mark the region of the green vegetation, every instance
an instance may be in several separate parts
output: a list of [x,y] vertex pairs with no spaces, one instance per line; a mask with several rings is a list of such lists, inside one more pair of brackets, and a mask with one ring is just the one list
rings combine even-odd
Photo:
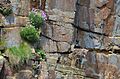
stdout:
[[6,54],[9,58],[11,64],[18,64],[20,62],[24,62],[24,60],[30,59],[31,55],[32,57],[31,50],[30,46],[26,43],[21,43],[19,47],[12,47],[7,49],[5,53],[6,53]]
[[4,16],[8,16],[13,13],[12,8],[8,7],[10,8],[6,7],[8,8],[2,7],[0,7],[0,13]]
[[46,58],[46,55],[44,51],[39,49],[37,49],[35,50],[38,55],[39,53],[39,57],[40,56],[42,60]]
[[0,43],[0,49],[4,49],[6,45],[6,42],[1,40]]
[[43,19],[40,12],[30,12],[29,17],[30,23],[37,29],[38,29],[42,26],[43,22]]
[[39,33],[37,31],[33,26],[29,25],[29,26],[22,28],[21,32],[20,33],[20,34],[22,38],[30,43],[33,43],[39,40]]

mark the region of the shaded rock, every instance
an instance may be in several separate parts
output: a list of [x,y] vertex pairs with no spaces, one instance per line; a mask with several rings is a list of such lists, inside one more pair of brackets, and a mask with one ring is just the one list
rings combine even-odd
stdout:
[[20,35],[20,28],[18,27],[15,27],[11,28],[6,28],[2,29],[5,30],[5,36],[4,34],[5,38],[6,47],[18,46],[22,41]]
[[[51,1],[47,1],[47,5],[48,3],[47,7],[50,9],[54,9],[55,8],[62,11],[67,11],[71,12],[74,11],[75,7],[75,4],[76,0],[49,0]],[[58,3],[59,3],[59,4],[58,5]]]
[[114,8],[114,1],[116,0],[108,0],[108,2],[106,6],[111,9],[113,10]]
[[102,8],[99,13],[100,18],[102,19],[106,19],[110,14],[111,10],[109,8],[105,7],[106,8]]
[[101,7],[109,2],[108,0],[95,0],[95,3],[97,7]]
[[65,26],[58,26],[54,25],[53,28],[53,39],[63,42],[71,42],[72,41],[73,33],[73,28],[71,24],[65,24]]
[[112,65],[117,65],[118,59],[117,55],[113,54],[112,54],[108,56],[110,57],[109,58],[108,63]]
[[104,32],[107,34],[112,35],[112,32],[114,27],[112,26],[114,26],[115,18],[114,16],[110,16],[106,22],[106,27],[105,25]]
[[23,17],[20,16],[16,17],[16,25],[21,26],[25,26],[27,24],[28,20],[28,18],[27,17]]
[[55,71],[53,70],[49,70],[48,73],[48,79],[56,79]]
[[16,24],[15,21],[15,16],[11,15],[7,16],[5,16],[4,24],[7,25],[11,25]]
[[57,43],[58,51],[59,52],[65,52],[69,51],[70,47],[70,46],[71,45],[66,42],[59,42]]
[[17,75],[16,73],[16,79],[30,79],[32,76],[32,72],[29,70],[24,70],[20,71]]
[[40,45],[43,49],[44,50],[47,52],[56,52],[57,50],[56,42],[51,40],[52,39],[47,39],[47,38],[42,36],[41,38]]

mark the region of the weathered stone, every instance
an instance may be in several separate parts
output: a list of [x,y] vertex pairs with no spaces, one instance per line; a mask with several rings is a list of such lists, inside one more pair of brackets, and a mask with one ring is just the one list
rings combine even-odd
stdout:
[[116,14],[119,14],[120,12],[120,8],[119,4],[120,6],[120,1],[118,1],[120,0],[116,1],[116,7],[115,11],[116,9]]
[[79,5],[79,4],[83,6],[89,7],[90,1],[91,0],[77,0],[77,4]]
[[95,13],[94,9],[89,9],[89,20],[90,30],[93,31],[94,31],[94,26],[93,28],[95,21],[94,23],[95,16],[94,12]]
[[41,46],[43,49],[44,50],[46,51],[44,52],[56,52],[57,50],[56,42],[53,41],[44,37],[41,37],[41,43],[40,41]]
[[55,71],[53,70],[49,70],[48,73],[49,73],[48,76],[49,74],[48,79],[55,79],[56,78]]
[[118,59],[117,55],[113,54],[112,54],[108,56],[110,57],[109,58],[108,63],[112,65],[117,65]]
[[0,72],[3,66],[3,63],[5,60],[3,56],[0,56]]
[[105,33],[111,36],[112,34],[112,32],[114,27],[114,23],[115,19],[114,16],[110,16],[107,20],[106,23],[106,27],[105,25],[104,31]]
[[32,76],[32,72],[29,70],[24,70],[20,71],[17,75],[16,73],[16,79],[30,79]]
[[70,44],[69,44],[66,42],[59,42],[57,43],[58,51],[59,52],[67,52],[70,48]]
[[95,56],[97,56],[97,61],[100,63],[108,63],[108,59],[106,55],[104,54],[99,54],[99,53]]
[[95,7],[95,1],[94,0],[90,0],[90,9],[94,9]]
[[102,19],[106,19],[110,14],[111,10],[106,7],[104,8],[102,8],[99,13],[100,18]]
[[4,24],[7,25],[16,24],[15,21],[15,16],[11,15],[7,16],[5,16]]
[[120,55],[116,56],[118,57],[117,66],[120,71],[120,63],[119,65],[120,61],[119,58],[120,60]]
[[92,33],[90,33],[84,32],[83,40],[84,42],[83,43],[83,47],[88,48],[94,48],[94,42],[92,38],[90,37],[92,37]]
[[97,7],[101,7],[109,2],[108,0],[95,0],[95,3]]
[[71,42],[72,41],[73,33],[73,28],[71,24],[65,24],[65,26],[61,26],[53,25],[53,39],[63,42]]
[[23,17],[19,16],[17,17],[16,18],[16,25],[21,26],[25,26],[29,20],[28,19],[27,17]]
[[75,7],[75,4],[76,0],[49,0],[47,1],[48,5],[48,8],[53,9],[55,8],[60,10],[63,11],[72,11],[70,12],[74,11]]
[[22,41],[20,35],[20,28],[18,27],[14,27],[12,28],[6,28],[2,29],[5,31],[5,36],[4,34],[5,38],[6,47],[19,46],[19,45]]
[[114,9],[114,1],[116,0],[108,0],[108,2],[106,6],[111,9]]

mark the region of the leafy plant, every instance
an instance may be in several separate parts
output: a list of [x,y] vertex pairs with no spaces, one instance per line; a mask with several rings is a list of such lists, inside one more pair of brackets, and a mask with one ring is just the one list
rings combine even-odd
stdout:
[[0,7],[0,13],[4,16],[8,16],[13,13],[12,8],[8,7],[10,8],[6,7],[8,8],[4,7]]
[[19,47],[14,47],[8,48],[5,54],[8,56],[11,64],[18,64],[20,62],[24,62],[24,60],[26,60],[30,58],[31,56],[31,50],[30,46],[26,43],[21,43]]
[[40,12],[31,12],[29,13],[29,17],[30,23],[34,26],[35,26],[36,29],[39,29],[42,25],[43,23],[43,19]]
[[40,55],[39,56],[43,59],[47,58],[46,57],[46,55],[44,51],[39,49],[36,49],[36,53]]
[[22,28],[21,32],[20,33],[21,37],[25,40],[31,43],[33,43],[39,40],[39,34],[35,28],[33,26],[29,25],[29,26]]

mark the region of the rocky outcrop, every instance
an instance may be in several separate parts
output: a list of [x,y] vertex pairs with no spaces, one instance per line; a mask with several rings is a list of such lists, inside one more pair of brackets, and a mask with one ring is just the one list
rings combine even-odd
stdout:
[[74,12],[64,12],[60,10],[54,9],[50,10],[48,10],[49,20],[46,24],[46,26],[43,26],[42,32],[41,43],[42,48],[47,52],[65,52],[69,51],[70,47],[71,43],[72,45],[73,35],[74,31],[72,26],[71,24],[73,21],[74,16]]
[[[115,20],[114,15],[115,17],[114,12],[115,12],[114,7],[115,9],[114,5],[114,3],[115,5],[114,0],[87,0],[89,2],[82,5],[81,6],[81,1],[83,0],[77,0],[76,7],[76,12],[75,17],[74,26],[76,26],[75,33],[75,40],[79,40],[79,42],[81,46],[81,47],[90,48],[106,48],[106,45],[107,47],[110,42],[111,44],[111,39],[108,38],[111,36],[112,36],[112,32],[114,32],[112,30],[114,26]],[[107,6],[109,5],[111,4],[111,6]]]
[[[48,65],[48,69],[52,70],[56,72],[56,74],[54,73],[57,79],[57,77],[69,78],[74,79],[72,78],[79,79],[84,79],[82,78],[88,79],[86,78],[95,79],[119,79],[120,72],[119,71],[120,68],[119,63],[119,55],[115,54],[105,54],[102,51],[102,53],[99,51],[91,51],[84,49],[76,49],[72,52],[74,53],[68,54],[47,54],[47,58],[50,60],[47,61]],[[59,62],[60,63],[57,63],[58,59],[60,59]],[[107,53],[110,51],[106,51],[106,52]],[[68,75],[72,74],[71,75],[71,76]]]

